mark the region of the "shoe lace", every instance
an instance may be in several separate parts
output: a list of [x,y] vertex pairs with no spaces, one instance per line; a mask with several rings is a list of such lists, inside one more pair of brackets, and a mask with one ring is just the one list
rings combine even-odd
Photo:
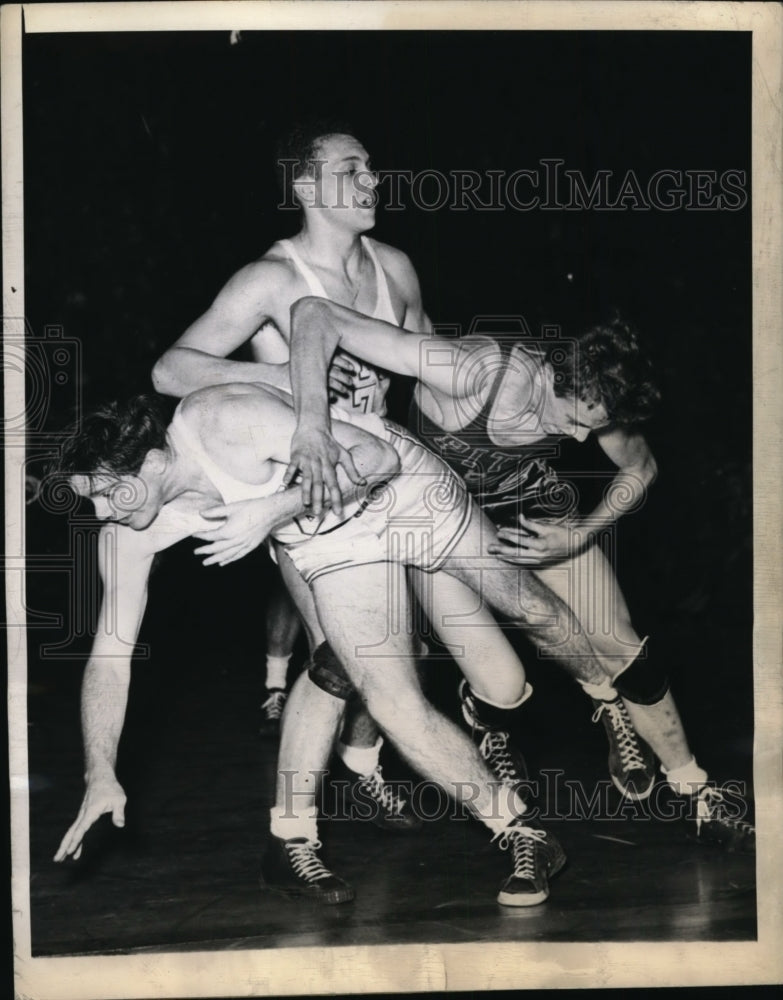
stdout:
[[324,865],[315,852],[323,846],[319,840],[300,843],[285,842],[285,848],[288,853],[290,863],[296,875],[306,881],[311,882],[330,877],[331,873]]
[[625,708],[620,700],[605,701],[600,704],[592,716],[592,722],[597,723],[605,712],[607,713],[616,742],[622,765],[625,771],[644,769],[645,764],[634,728]]
[[407,800],[401,798],[384,780],[381,767],[377,766],[372,774],[361,779],[359,786],[368,793],[371,798],[380,804],[385,813],[400,816]]
[[488,731],[483,738],[479,746],[479,751],[482,757],[486,761],[500,781],[506,784],[515,784],[518,780],[515,770],[514,763],[508,748],[509,737],[507,733],[499,731]]
[[536,867],[535,863],[537,846],[546,840],[546,831],[525,826],[514,826],[507,829],[493,839],[499,838],[498,846],[504,851],[511,845],[514,864],[514,876],[525,879],[534,879],[536,874]]
[[267,719],[272,720],[281,718],[286,699],[286,693],[283,691],[273,691],[264,702],[261,707]]
[[707,785],[698,794],[696,823],[698,835],[701,829],[702,823],[715,821],[719,822],[724,826],[735,830],[742,835],[756,834],[754,826],[740,818],[732,815],[724,808],[724,794],[720,789]]

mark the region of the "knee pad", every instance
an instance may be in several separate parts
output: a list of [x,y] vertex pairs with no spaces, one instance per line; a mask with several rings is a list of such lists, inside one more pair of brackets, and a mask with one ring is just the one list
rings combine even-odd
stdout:
[[522,696],[514,705],[505,707],[492,704],[476,695],[472,690],[467,680],[463,679],[459,687],[459,692],[462,708],[463,716],[471,727],[480,731],[489,730],[499,730],[508,728],[513,722],[523,705],[532,694],[532,686],[527,682]]
[[355,697],[357,692],[347,675],[342,665],[335,655],[328,643],[324,641],[313,653],[308,670],[308,676],[314,684],[332,696],[348,701]]
[[669,689],[669,679],[660,664],[655,663],[648,651],[646,657],[637,656],[630,665],[612,679],[612,684],[621,697],[634,704],[651,705],[660,701],[667,693]]

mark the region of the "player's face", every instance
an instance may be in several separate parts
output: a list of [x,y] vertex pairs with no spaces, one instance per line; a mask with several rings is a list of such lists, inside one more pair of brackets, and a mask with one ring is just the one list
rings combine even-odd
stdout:
[[608,416],[603,404],[582,400],[572,395],[560,397],[550,393],[545,405],[541,422],[544,430],[553,435],[574,437],[577,441],[583,442],[592,432],[608,426]]
[[137,531],[144,530],[154,521],[163,505],[162,497],[154,479],[149,480],[141,475],[128,475],[101,474],[90,477],[79,475],[70,478],[71,487],[80,495],[90,500],[93,504],[96,516],[100,520],[113,522],[128,526]]
[[327,138],[321,142],[318,157],[322,162],[320,183],[316,182],[315,197],[315,207],[327,211],[336,223],[360,232],[374,227],[377,178],[371,169],[369,155],[358,140],[348,135],[335,135]]

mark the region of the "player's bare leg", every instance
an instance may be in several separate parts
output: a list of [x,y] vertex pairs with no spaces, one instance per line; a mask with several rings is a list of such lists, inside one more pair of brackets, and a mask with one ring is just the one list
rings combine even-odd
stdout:
[[462,672],[464,679],[460,685],[462,713],[482,756],[497,779],[525,794],[524,785],[529,776],[525,760],[512,737],[512,730],[519,727],[525,706],[533,691],[518,656],[479,595],[457,579],[445,573],[429,574],[413,569],[408,575],[418,599],[439,639],[447,648]]
[[[530,905],[544,900],[548,894],[547,878],[561,869],[565,857],[551,835],[526,823],[523,814],[526,808],[513,790],[497,782],[472,740],[427,702],[420,689],[415,663],[415,648],[409,628],[393,623],[395,613],[403,623],[409,622],[405,572],[402,565],[387,563],[341,571],[340,587],[330,586],[328,576],[316,580],[313,588],[322,622],[330,642],[369,711],[411,766],[465,804],[513,853],[513,871],[497,898],[506,905]],[[361,614],[356,615],[356,594],[360,591],[363,603]],[[394,608],[388,597],[395,594]],[[344,586],[352,578],[353,586]]]
[[278,585],[269,598],[266,609],[266,641],[267,647],[265,669],[265,699],[261,707],[262,713],[260,732],[264,735],[278,735],[280,727],[280,721],[288,692],[288,670],[296,641],[301,629],[301,622],[294,603],[282,581],[278,580]]
[[[642,798],[651,791],[656,777],[654,753],[671,788],[679,795],[695,797],[695,807],[692,811],[700,837],[737,849],[753,850],[755,837],[747,821],[722,809],[720,795],[708,786],[708,773],[698,764],[690,748],[665,669],[650,643],[641,639],[632,626],[630,614],[610,562],[597,545],[592,545],[577,557],[559,565],[535,571],[540,578],[571,607],[586,630],[608,679],[600,686],[582,685],[593,701],[596,719],[604,722],[612,749],[609,766],[616,784],[626,795]],[[641,738],[644,743],[633,737],[628,720]]]
[[[332,775],[344,788],[349,803],[360,797],[364,804],[369,800],[374,804],[369,813],[372,822],[383,829],[402,832],[417,830],[421,824],[409,807],[408,801],[395,793],[392,787],[386,784],[380,762],[380,753],[383,741],[378,728],[360,698],[352,697],[353,692],[349,682],[340,680],[344,675],[334,654],[326,642],[311,591],[284,550],[279,546],[276,551],[282,577],[292,596],[307,632],[311,653],[305,672],[329,694],[337,696],[341,701],[336,733],[342,728],[341,738],[334,740],[332,748],[338,760]],[[308,697],[307,705],[303,700],[297,710],[302,713],[320,711],[315,694],[304,684],[296,689],[299,699]],[[280,766],[285,767],[296,757],[282,752],[281,746]],[[325,770],[328,766],[328,757],[318,766]],[[302,729],[303,738],[307,739],[306,729]],[[295,756],[295,743],[291,750]]]

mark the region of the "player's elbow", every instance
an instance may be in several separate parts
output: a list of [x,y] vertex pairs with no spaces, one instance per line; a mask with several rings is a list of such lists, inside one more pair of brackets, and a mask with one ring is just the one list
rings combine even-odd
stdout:
[[642,477],[645,487],[648,488],[654,483],[658,475],[658,467],[655,458],[650,454],[645,460],[642,472]]
[[181,395],[179,381],[176,376],[171,356],[172,351],[167,351],[154,365],[151,375],[153,386],[157,392],[166,395],[177,396]]
[[329,318],[331,303],[324,298],[310,295],[299,299],[291,307],[290,314],[292,335],[297,329],[303,328],[307,331],[308,335],[322,327],[325,321]]

